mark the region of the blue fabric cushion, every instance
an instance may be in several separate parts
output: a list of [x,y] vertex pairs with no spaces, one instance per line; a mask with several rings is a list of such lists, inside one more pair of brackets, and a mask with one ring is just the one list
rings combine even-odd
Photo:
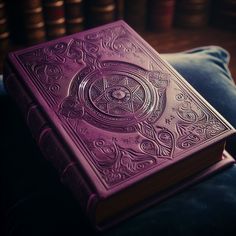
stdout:
[[160,204],[153,207],[130,219],[114,229],[110,230],[106,235],[118,236],[119,235],[134,235],[138,236],[145,235],[161,235],[170,236],[174,235],[183,236],[191,236],[228,235],[236,235],[235,216],[236,218],[236,166],[234,166],[212,177],[206,181],[204,181],[180,193]]
[[[5,112],[1,122],[1,145],[0,172],[4,180],[1,189],[4,193],[3,206],[5,214],[6,235],[28,235],[33,236],[40,235],[84,235],[97,234],[90,227],[76,201],[58,179],[56,171],[44,160],[32,139],[28,130],[14,104],[5,93],[0,78],[0,100],[1,110]],[[104,233],[102,235],[201,235],[236,235],[236,228],[235,224],[236,214],[236,165],[235,165],[202,182],[191,187],[159,204],[152,207]],[[227,66],[229,58],[228,54],[224,49],[217,47],[204,47],[188,51],[174,54],[166,54],[162,56],[171,64],[219,111],[236,127],[236,106],[236,89]],[[226,148],[235,154],[235,139],[231,139],[231,144]]]
[[[230,60],[229,53],[221,47],[213,46],[208,47],[203,47],[179,53],[173,54],[168,54],[162,55],[195,89],[217,110],[236,128],[236,87],[233,79],[228,68],[229,58]],[[227,150],[236,158],[236,137],[229,139]]]

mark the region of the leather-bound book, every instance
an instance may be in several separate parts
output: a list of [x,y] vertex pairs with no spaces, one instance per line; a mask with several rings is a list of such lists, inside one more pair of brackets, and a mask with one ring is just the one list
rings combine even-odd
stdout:
[[64,1],[65,7],[65,12],[66,24],[66,28],[67,34],[71,34],[82,31],[84,28],[84,1],[82,0],[66,0]]
[[136,30],[136,31],[141,32],[145,31],[146,27],[147,19],[146,21],[147,5],[148,1],[146,0],[126,0],[125,3],[125,8],[124,19],[130,26]]
[[19,44],[22,45],[25,45],[26,41],[26,36],[24,24],[24,17],[23,6],[22,1],[14,0],[7,0],[6,2],[5,0],[6,12],[7,18],[10,35],[10,39],[14,46]]
[[26,38],[26,42],[29,44],[33,44],[45,41],[46,37],[45,27],[44,20],[42,4],[42,0],[23,0],[22,2],[23,6],[24,18],[24,25]]
[[189,28],[197,28],[206,26],[208,24],[210,13],[210,0],[178,0],[176,3],[175,23],[177,26]]
[[104,24],[109,23],[115,20],[116,12],[116,7],[115,0],[89,0],[87,6],[87,24],[89,28],[92,27],[98,26]]
[[125,0],[115,0],[116,10],[116,20],[121,19],[125,18],[124,17],[124,12],[125,8],[124,10],[125,4]]
[[0,72],[2,72],[3,68],[3,61],[5,57],[5,54],[8,52],[10,44],[9,36],[10,36],[8,24],[8,20],[7,18],[5,2],[4,0],[0,0]]
[[148,21],[148,28],[153,31],[163,31],[168,30],[172,28],[174,15],[175,5],[176,0],[149,0],[148,3],[148,15],[147,13]]
[[64,0],[43,0],[43,7],[44,15],[46,30],[47,37],[48,39],[52,39],[60,37],[66,34],[65,16],[64,7]]
[[100,230],[107,228],[159,201],[213,172],[233,163],[232,159],[223,153],[226,138],[235,133],[234,128],[189,85],[151,46],[122,20],[96,28],[10,53],[5,63],[4,80],[6,88],[18,105],[35,139],[46,159],[50,161],[58,171],[62,182],[70,188],[93,225]]
[[45,41],[46,37],[45,36],[45,29],[43,13],[42,4],[42,0],[24,0],[20,1],[16,0],[6,0],[7,13],[9,24],[9,30],[11,34],[11,39],[14,44],[20,44],[24,45],[29,44],[33,44]]
[[5,1],[1,0],[0,1],[0,52],[6,51],[8,49],[9,45],[9,32],[6,13]]

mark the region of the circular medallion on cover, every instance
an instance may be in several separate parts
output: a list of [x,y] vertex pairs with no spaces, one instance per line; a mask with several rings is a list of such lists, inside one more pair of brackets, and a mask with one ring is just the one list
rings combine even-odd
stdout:
[[86,68],[79,73],[72,82],[71,89],[71,94],[74,94],[79,103],[83,105],[85,111],[83,119],[99,128],[117,132],[135,132],[135,125],[147,118],[157,104],[158,102],[158,98],[153,87],[146,77],[147,73],[145,70],[137,66],[126,63],[118,62],[114,63],[110,62],[108,63],[103,63],[101,68],[93,70]]

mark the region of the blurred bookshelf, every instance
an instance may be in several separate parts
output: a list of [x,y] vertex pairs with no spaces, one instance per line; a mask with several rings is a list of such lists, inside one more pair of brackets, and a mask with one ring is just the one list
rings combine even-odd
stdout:
[[212,45],[220,46],[228,50],[231,56],[231,60],[229,66],[231,72],[236,81],[236,23],[236,0],[24,0],[20,1],[16,0],[0,0],[0,73],[2,73],[2,69],[4,59],[8,52],[73,33],[80,32],[84,30],[120,19],[124,20],[138,32],[160,53],[172,53],[187,50],[196,47]]

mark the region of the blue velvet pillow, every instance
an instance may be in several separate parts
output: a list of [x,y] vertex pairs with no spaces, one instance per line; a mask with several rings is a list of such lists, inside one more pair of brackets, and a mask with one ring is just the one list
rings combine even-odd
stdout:
[[[228,52],[222,48],[215,46],[209,46],[207,47],[203,47],[179,53],[173,54],[166,54],[162,55],[196,90],[217,110],[236,128],[236,87],[233,79],[228,68],[228,65],[230,57]],[[236,158],[236,137],[230,139],[228,143],[227,150]]]
[[[5,184],[2,189],[5,193],[6,227],[7,235],[28,235],[32,236],[41,235],[83,235],[96,234],[87,223],[77,203],[60,183],[54,170],[41,156],[37,148],[33,142],[27,129],[14,106],[7,96],[0,96],[1,109],[6,111],[1,129],[1,135],[4,136],[0,166],[3,166],[1,172],[5,180]],[[214,235],[236,235],[235,221],[236,217],[236,165],[170,198],[158,205],[152,207],[106,232],[102,235],[137,235]],[[211,46],[178,53],[161,55],[181,74],[221,113],[236,127],[236,105],[236,88],[227,66],[229,59],[228,53],[222,48]],[[235,137],[227,147],[232,154],[236,154],[235,147]],[[0,78],[0,94],[5,94],[4,89]]]

